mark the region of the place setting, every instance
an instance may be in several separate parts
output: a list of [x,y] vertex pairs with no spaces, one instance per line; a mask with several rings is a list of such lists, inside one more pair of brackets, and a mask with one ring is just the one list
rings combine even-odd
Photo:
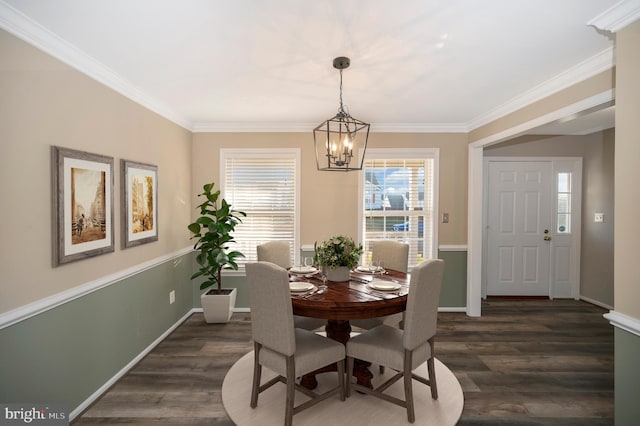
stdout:
[[289,273],[295,276],[304,276],[308,278],[318,273],[320,270],[313,265],[313,258],[309,257],[305,257],[302,265],[297,265],[293,266],[289,269]]

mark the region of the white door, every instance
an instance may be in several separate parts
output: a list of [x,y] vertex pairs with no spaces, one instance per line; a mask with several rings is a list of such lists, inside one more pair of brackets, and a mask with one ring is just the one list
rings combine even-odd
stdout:
[[553,193],[552,180],[552,163],[541,161],[498,161],[489,163],[488,175],[487,214],[486,286],[488,295],[550,296],[550,241],[552,226],[552,197]]

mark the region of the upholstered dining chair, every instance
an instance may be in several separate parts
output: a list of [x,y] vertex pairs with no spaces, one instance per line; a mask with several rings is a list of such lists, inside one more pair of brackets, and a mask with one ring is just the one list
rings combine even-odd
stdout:
[[[289,241],[270,241],[257,246],[257,260],[260,261],[270,262],[286,269],[291,268],[291,258]],[[294,316],[294,324],[296,328],[301,328],[307,330],[315,330],[326,325],[326,320],[295,315]]]
[[290,243],[286,241],[270,241],[257,246],[257,257],[258,261],[264,261],[273,263],[283,268],[287,269],[292,266],[291,261]]
[[[373,242],[372,253],[372,260],[377,261],[382,261],[385,268],[405,273],[408,273],[408,260],[409,246],[408,244],[390,240],[381,240]],[[370,329],[382,324],[393,325],[400,325],[403,320],[403,314],[399,313],[383,317],[357,320],[351,321],[351,324],[366,330]]]
[[[412,378],[430,386],[432,399],[438,398],[434,361],[434,348],[437,320],[437,311],[445,261],[438,259],[424,261],[413,268],[408,296],[404,330],[386,325],[381,325],[352,338],[347,343],[347,371],[350,378],[355,358],[386,366],[396,371],[395,375],[375,389],[370,389],[347,381],[347,396],[350,396],[351,388],[383,399],[406,408],[408,421],[413,423],[415,419]],[[404,376],[405,401],[383,393],[389,386]],[[426,361],[428,369],[428,380],[412,372]]]
[[[306,330],[294,328],[292,308],[287,270],[266,261],[246,264],[246,271],[250,303],[252,336],[254,343],[254,370],[250,406],[256,408],[259,394],[279,382],[286,383],[285,425],[291,425],[293,415],[339,392],[341,401],[345,401],[344,380],[344,368],[345,348],[341,343]],[[295,378],[333,363],[337,363],[338,375],[338,385],[320,395],[306,389],[295,383]],[[263,365],[275,372],[278,376],[261,385],[261,375]],[[296,389],[313,398],[295,407],[294,402]]]
[[375,261],[384,261],[384,267],[390,269],[405,273],[408,273],[408,264],[409,244],[399,242],[390,240],[381,240],[373,242],[372,253],[372,259]]

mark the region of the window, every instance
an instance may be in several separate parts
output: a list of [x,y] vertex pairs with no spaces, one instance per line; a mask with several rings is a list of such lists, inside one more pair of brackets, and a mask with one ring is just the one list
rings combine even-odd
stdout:
[[246,258],[241,259],[241,264],[257,261],[256,246],[265,242],[278,240],[290,242],[292,258],[295,262],[295,248],[298,247],[299,199],[298,179],[299,173],[299,149],[221,149],[222,196],[236,209],[244,212],[248,215],[236,228],[234,235],[236,242],[233,248],[245,254]]
[[373,243],[377,240],[389,239],[409,243],[409,269],[423,260],[437,257],[437,171],[438,149],[369,149],[366,154],[361,181],[362,206],[361,211],[361,228],[364,251],[364,262],[370,261]]
[[557,228],[556,230],[558,234],[571,234],[571,228],[572,182],[572,173],[568,172],[562,172],[557,174],[557,204],[556,208],[557,220]]

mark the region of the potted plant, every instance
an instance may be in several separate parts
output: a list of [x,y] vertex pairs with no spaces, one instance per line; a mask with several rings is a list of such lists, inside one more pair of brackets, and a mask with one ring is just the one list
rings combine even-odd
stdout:
[[316,242],[314,245],[315,254],[314,259],[314,263],[323,268],[323,272],[329,281],[349,281],[350,270],[357,266],[363,250],[361,245],[356,243],[349,236],[338,235],[330,238],[330,239],[319,244]]
[[199,251],[196,260],[200,269],[191,276],[192,280],[199,277],[206,277],[200,286],[201,291],[213,286],[217,287],[202,294],[201,301],[206,322],[210,323],[229,322],[235,303],[237,289],[222,289],[221,274],[222,269],[238,270],[237,258],[245,257],[243,253],[229,250],[229,244],[235,241],[231,233],[235,230],[236,225],[242,222],[240,216],[247,216],[244,212],[233,210],[230,204],[223,199],[219,201],[220,191],[213,191],[214,183],[210,183],[203,186],[203,192],[197,195],[205,197],[205,201],[199,205],[200,217],[187,226],[192,235],[191,239],[198,238],[193,249]]

